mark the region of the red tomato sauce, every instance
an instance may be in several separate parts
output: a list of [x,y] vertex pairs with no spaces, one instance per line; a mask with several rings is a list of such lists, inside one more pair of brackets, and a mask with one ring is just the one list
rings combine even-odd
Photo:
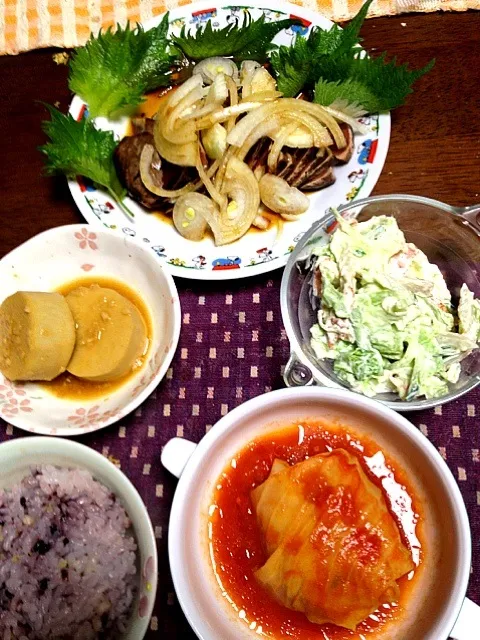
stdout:
[[[252,630],[269,637],[296,640],[366,640],[402,616],[402,604],[408,596],[421,563],[423,540],[418,526],[421,521],[420,505],[412,498],[413,492],[398,466],[372,441],[365,438],[360,439],[346,429],[319,422],[299,425],[295,424],[252,441],[234,457],[217,481],[209,514],[209,539],[215,575],[224,595],[241,618]],[[301,462],[307,458],[337,448],[343,448],[356,456],[369,478],[382,490],[391,513],[396,521],[403,539],[411,551],[417,570],[399,580],[401,595],[398,603],[384,605],[360,624],[355,632],[330,624],[319,625],[310,622],[303,613],[290,610],[274,600],[256,580],[253,573],[268,560],[250,496],[251,491],[266,480],[275,459],[281,459],[292,465]],[[367,531],[359,543],[365,544],[367,557],[374,552]],[[329,489],[317,485],[318,499],[323,500],[322,492]]]

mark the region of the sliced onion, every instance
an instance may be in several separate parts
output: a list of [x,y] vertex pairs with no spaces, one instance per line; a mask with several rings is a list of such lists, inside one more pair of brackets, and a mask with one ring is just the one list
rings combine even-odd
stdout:
[[274,101],[283,96],[283,93],[278,91],[265,91],[263,92],[253,93],[249,95],[247,99],[245,100],[242,99],[241,104],[242,104],[248,101],[253,102],[257,102],[262,103]]
[[196,193],[190,193],[180,197],[175,203],[173,211],[173,223],[179,233],[188,240],[197,241],[202,241],[208,226],[204,213],[207,209],[212,217],[218,214],[215,205],[207,196]]
[[269,115],[275,115],[274,107],[278,103],[260,104],[254,113],[249,113],[239,121],[233,130],[229,134],[227,141],[230,144],[238,147],[242,146],[248,136],[259,123],[264,121]]
[[215,78],[208,91],[206,98],[206,104],[215,103],[213,104],[221,105],[225,102],[228,96],[228,91],[227,78],[233,82],[229,76],[227,76],[223,73],[219,73]]
[[[181,116],[182,120],[198,119],[222,108],[224,103],[231,93],[230,86],[232,84],[236,91],[236,86],[233,80],[229,77],[222,74],[218,74],[209,89],[203,105],[198,106],[185,111]],[[230,100],[230,104],[232,104],[232,100]]]
[[206,174],[209,178],[212,178],[216,173],[218,169],[219,165],[219,160],[217,160],[207,169]]
[[155,184],[151,176],[150,169],[154,158],[155,150],[152,145],[147,144],[143,148],[141,153],[139,166],[141,179],[147,189],[156,195],[170,199],[179,197],[196,190],[202,185],[202,181],[191,182],[180,189],[172,190],[164,189]]
[[275,92],[277,87],[277,83],[270,73],[263,67],[258,67],[260,68],[255,69],[251,80],[250,89],[252,96],[258,93],[269,92]]
[[319,148],[329,146],[333,144],[333,141],[328,129],[314,117],[308,113],[300,112],[300,113],[292,111],[286,111],[286,115],[290,115],[290,117],[307,129],[312,135],[314,146]]
[[198,172],[201,180],[208,192],[213,201],[221,208],[226,207],[227,201],[226,196],[221,193],[213,183],[199,159],[196,166]]
[[320,165],[319,164],[316,168],[317,171],[321,168],[326,164],[330,163],[330,161],[332,158],[333,154],[330,148],[326,147],[324,151],[325,151],[325,156]]
[[226,137],[227,139],[227,132],[224,126],[218,123],[217,123],[212,127],[202,132],[202,143],[206,153],[210,159],[221,159],[225,153],[227,146]]
[[302,125],[299,125],[290,135],[285,142],[285,146],[288,146],[294,148],[309,148],[314,146],[314,141],[312,133],[308,129]]
[[266,169],[264,165],[262,164],[259,165],[253,169],[254,174],[258,182],[260,180],[266,172]]
[[235,149],[232,147],[228,147],[224,155],[220,160],[218,170],[214,178],[214,183],[216,187],[219,191],[222,191],[223,183],[225,176],[227,166],[230,159],[234,154]]
[[185,122],[186,121],[195,120],[206,116],[215,111],[219,109],[218,103],[212,103],[208,104],[204,104],[203,106],[196,107],[196,106],[184,111],[180,117],[180,120]]
[[155,146],[160,156],[173,164],[181,166],[196,166],[198,153],[198,143],[196,142],[181,144],[174,144],[165,138],[162,131],[162,124],[164,109],[164,105],[162,105],[157,114],[154,127],[154,138]]
[[163,112],[165,117],[162,123],[162,133],[165,139],[175,144],[185,144],[196,141],[197,137],[195,123],[191,121],[181,121],[180,117],[182,113],[196,105],[202,98],[201,88],[197,86],[192,89],[174,108],[171,108],[169,103],[166,104]]
[[[338,148],[343,148],[346,144],[344,136],[338,124],[332,116],[325,111],[323,107],[303,100],[299,100],[288,98],[283,98],[274,102],[265,104],[259,107],[253,112],[249,113],[240,121],[229,135],[228,139],[228,143],[239,147],[243,145],[247,137],[258,122],[271,117],[279,113],[286,112],[295,113],[296,117],[300,120],[302,114],[307,114],[314,117],[321,124],[327,126],[333,137]],[[301,122],[305,122],[304,117]]]
[[154,132],[154,136],[155,146],[160,156],[175,165],[187,167],[192,167],[196,166],[198,152],[196,143],[190,143],[182,145],[176,145],[166,140],[163,137],[158,127],[155,127]]
[[229,204],[221,208],[219,216],[211,215],[207,212],[205,217],[213,232],[216,245],[224,245],[236,241],[248,231],[257,215],[260,202],[258,183],[250,168],[244,163],[232,156],[228,162],[225,175],[224,192],[230,199]]
[[321,148],[326,146],[332,142],[327,130],[314,119],[307,114],[283,112],[267,118],[260,122],[251,132],[235,155],[242,160],[246,157],[248,153],[255,143],[263,137],[268,137],[273,138],[278,132],[280,128],[293,121],[296,124],[301,121],[306,127],[311,128],[312,145]]
[[191,76],[190,78],[178,86],[175,91],[170,92],[167,96],[167,99],[161,104],[168,103],[169,107],[173,109],[179,102],[195,88],[202,88],[202,79],[198,76]]
[[291,222],[297,221],[301,219],[301,215],[297,214],[288,214],[282,213],[281,216],[284,220]]
[[[222,107],[228,96],[228,92],[225,74],[218,74],[211,86],[207,89],[207,93],[203,104],[195,104],[183,112],[180,117],[183,120],[197,119],[201,117],[205,116]],[[202,93],[205,89],[201,89]]]
[[277,168],[278,159],[282,149],[285,145],[286,141],[289,137],[298,127],[297,122],[291,122],[288,124],[284,125],[273,139],[273,144],[269,152],[267,164],[270,172],[274,174]]
[[220,74],[215,79],[209,90],[203,105],[198,105],[187,110],[180,116],[182,120],[196,120],[204,117],[222,108],[226,100],[230,95],[230,104],[237,104],[238,100],[233,99],[231,87],[233,85],[234,91],[233,95],[237,96],[237,91],[235,83],[230,77]]
[[230,117],[239,115],[261,107],[261,103],[255,101],[253,102],[247,102],[224,108],[205,117],[196,122],[196,126],[197,130],[208,128],[217,122],[221,123],[229,119]]
[[244,99],[251,94],[251,84],[255,70],[261,67],[260,63],[256,61],[250,60],[246,60],[242,62],[240,70],[240,81],[242,88],[242,99]]
[[291,216],[297,216],[305,212],[309,208],[310,202],[309,198],[297,188],[291,186],[283,179],[275,175],[267,174],[262,177],[259,183],[259,190],[262,203],[271,210],[282,215],[283,217],[287,216],[291,217],[286,219],[292,219]]
[[[227,84],[229,95],[230,106],[234,106],[238,105],[239,100],[238,91],[237,87],[235,83],[231,78],[227,78]],[[237,117],[236,115],[232,115],[227,121],[226,129],[228,133],[232,130],[235,125]]]
[[314,117],[328,128],[338,148],[343,148],[347,144],[343,133],[338,123],[332,115],[327,112],[324,107],[305,100],[297,100],[286,97],[285,101],[288,102],[288,106],[295,106],[301,111],[305,111]]
[[360,123],[354,118],[346,114],[339,110],[333,109],[327,106],[321,106],[330,115],[334,117],[335,119],[350,125],[354,131],[363,135],[368,132],[368,127]]
[[230,102],[230,106],[236,106],[239,101],[238,90],[237,86],[234,81],[230,77],[226,77],[226,85],[228,90],[228,94]]
[[254,226],[259,229],[264,230],[268,229],[270,225],[270,220],[259,213],[255,218],[252,224]]
[[194,76],[200,76],[206,84],[211,84],[219,73],[231,77],[237,80],[238,78],[238,69],[235,63],[231,59],[222,57],[211,57],[203,60],[195,65],[193,72]]
[[246,157],[253,146],[262,138],[267,137],[271,138],[281,127],[288,123],[282,116],[272,116],[274,117],[261,121],[253,130],[244,143],[239,149],[236,149],[235,156],[239,159],[243,161]]

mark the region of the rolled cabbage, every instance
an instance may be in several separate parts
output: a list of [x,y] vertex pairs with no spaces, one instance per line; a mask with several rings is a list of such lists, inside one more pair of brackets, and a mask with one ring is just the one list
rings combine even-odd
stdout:
[[268,559],[255,573],[256,579],[284,606],[304,613],[310,621],[320,624],[331,623],[353,630],[382,604],[397,601],[399,597],[399,586],[397,580],[414,568],[410,551],[402,540],[397,524],[389,510],[383,492],[365,474],[357,457],[343,449],[337,449],[315,456],[293,466],[277,459],[266,481],[251,492],[259,528],[264,538]]

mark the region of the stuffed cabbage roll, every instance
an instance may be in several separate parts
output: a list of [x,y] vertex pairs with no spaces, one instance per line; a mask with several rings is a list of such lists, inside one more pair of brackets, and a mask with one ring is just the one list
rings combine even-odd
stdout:
[[403,541],[396,523],[388,508],[382,491],[368,478],[356,457],[342,448],[318,455],[292,466],[276,460],[266,481],[251,492],[258,523],[264,539],[269,560],[255,572],[256,579],[284,606],[302,612],[313,622],[320,624],[329,622],[352,630],[371,613],[384,603],[398,601],[399,593],[398,579],[414,568],[410,551]]

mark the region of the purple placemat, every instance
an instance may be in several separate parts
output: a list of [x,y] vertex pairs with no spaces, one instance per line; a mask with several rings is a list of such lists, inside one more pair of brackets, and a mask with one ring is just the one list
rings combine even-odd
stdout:
[[[230,283],[206,283],[177,280],[182,306],[182,331],[177,352],[165,379],[147,401],[133,414],[119,423],[96,433],[75,439],[115,459],[139,491],[149,511],[158,542],[159,562],[159,582],[156,605],[147,639],[161,637],[187,640],[196,638],[184,617],[175,596],[169,570],[167,551],[168,522],[176,481],[160,464],[161,447],[172,437],[181,436],[197,442],[220,417],[244,401],[270,390],[283,387],[282,368],[288,359],[289,347],[282,323],[279,300],[281,272],[277,271],[271,275]],[[444,407],[407,415],[441,452],[457,480],[466,503],[472,529],[473,547],[473,563],[468,596],[480,605],[480,435],[476,413],[480,414],[480,388]],[[0,421],[0,441],[28,435]]]

